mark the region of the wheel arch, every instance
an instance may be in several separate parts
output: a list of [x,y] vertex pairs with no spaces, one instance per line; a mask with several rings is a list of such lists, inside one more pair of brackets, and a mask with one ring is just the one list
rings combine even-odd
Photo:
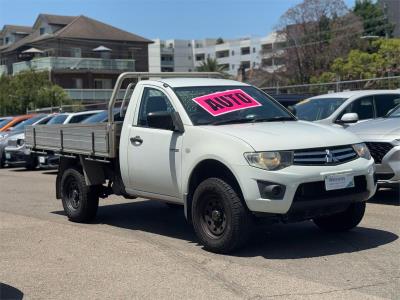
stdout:
[[238,180],[233,171],[224,163],[217,159],[213,158],[207,158],[197,163],[191,172],[189,178],[187,182],[186,191],[186,196],[184,200],[185,215],[188,221],[191,223],[191,212],[192,200],[194,192],[197,186],[203,181],[208,178],[215,177],[226,180],[237,191],[242,202],[245,208],[248,210],[246,203],[243,196],[242,189]]

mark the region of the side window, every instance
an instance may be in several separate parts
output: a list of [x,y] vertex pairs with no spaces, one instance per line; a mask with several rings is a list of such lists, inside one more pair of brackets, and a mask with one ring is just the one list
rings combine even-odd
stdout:
[[72,117],[69,123],[79,123],[93,115],[94,114],[81,114],[83,115],[79,115]]
[[373,97],[371,96],[367,96],[356,100],[347,106],[338,117],[338,120],[340,120],[342,116],[346,113],[357,113],[360,121],[361,120],[370,119],[374,118],[374,112]]
[[174,110],[168,98],[164,93],[157,89],[151,88],[146,87],[144,90],[141,102],[139,111],[138,126],[144,127],[148,127],[147,118],[147,114],[154,112],[160,112],[162,111],[173,112]]
[[400,104],[400,95],[398,94],[387,94],[385,95],[376,95],[374,96],[375,100],[375,104],[377,115],[377,117],[381,117],[385,116],[388,112],[390,110],[399,104]]

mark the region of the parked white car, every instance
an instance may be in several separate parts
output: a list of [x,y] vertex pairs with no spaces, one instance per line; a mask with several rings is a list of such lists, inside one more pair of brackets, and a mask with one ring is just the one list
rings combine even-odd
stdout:
[[387,186],[399,189],[400,185],[400,106],[399,106],[383,118],[367,121],[347,128],[352,132],[358,135],[367,145],[376,164],[376,174],[379,186]]
[[388,112],[400,103],[400,90],[364,90],[362,91],[351,91],[327,94],[313,97],[300,102],[293,106],[293,111],[300,120],[313,121],[323,124],[331,125],[333,124],[345,126],[369,119],[373,119],[385,116]]
[[63,124],[70,124],[79,123],[92,116],[102,111],[103,110],[95,110],[91,111],[87,111],[74,113],[62,113],[60,114],[56,117],[49,121],[48,125]]
[[[208,249],[215,252],[226,253],[244,244],[254,221],[261,217],[271,222],[290,222],[313,220],[318,227],[327,231],[347,231],[357,226],[364,216],[366,200],[375,194],[374,163],[367,148],[356,135],[342,129],[298,120],[280,104],[259,89],[241,82],[207,78],[187,78],[192,76],[205,77],[209,73],[164,73],[156,76],[185,77],[153,80],[139,80],[155,75],[146,73],[122,73],[118,79],[108,106],[108,123],[84,124],[72,124],[57,126],[47,125],[26,129],[27,144],[39,151],[57,149],[62,154],[56,181],[56,196],[61,199],[67,216],[74,222],[88,222],[96,216],[99,198],[114,194],[129,198],[140,197],[182,205],[186,216],[193,225],[200,242]],[[124,79],[139,79],[131,97],[123,123],[113,120],[116,97]]]

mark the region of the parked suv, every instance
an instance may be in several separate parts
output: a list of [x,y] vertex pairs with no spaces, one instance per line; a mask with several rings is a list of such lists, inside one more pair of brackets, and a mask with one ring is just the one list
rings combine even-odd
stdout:
[[364,91],[353,91],[334,93],[317,96],[307,99],[293,106],[293,111],[300,120],[313,121],[329,125],[334,124],[343,125],[347,125],[370,119],[373,119],[385,116],[388,112],[400,103],[400,90],[366,90]]

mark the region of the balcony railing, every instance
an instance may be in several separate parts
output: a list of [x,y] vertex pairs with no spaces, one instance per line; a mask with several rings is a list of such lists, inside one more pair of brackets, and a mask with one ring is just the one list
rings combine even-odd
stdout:
[[[91,102],[108,101],[110,98],[113,90],[111,89],[64,89],[68,95],[70,99],[74,100],[78,100],[86,102]],[[124,95],[125,91],[124,89],[120,89],[118,94],[117,99],[122,99]]]
[[13,74],[16,74],[22,71],[31,69],[40,70],[48,70],[67,69],[78,70],[82,69],[95,70],[107,70],[130,71],[135,71],[135,60],[131,59],[113,59],[91,58],[62,57],[43,57],[41,58],[37,58],[30,61],[17,62],[13,64]]
[[0,65],[0,76],[5,75],[7,75],[8,72],[7,67],[6,65]]

